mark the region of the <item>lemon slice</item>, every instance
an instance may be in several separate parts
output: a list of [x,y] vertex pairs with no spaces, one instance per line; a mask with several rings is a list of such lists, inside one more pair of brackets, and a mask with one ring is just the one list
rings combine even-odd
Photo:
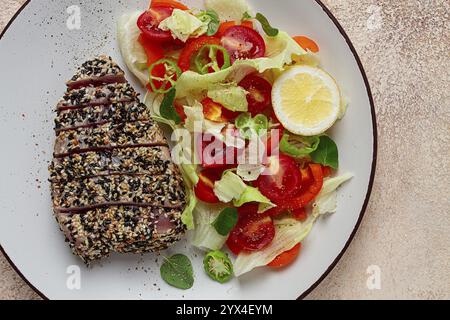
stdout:
[[119,45],[124,61],[129,69],[139,80],[145,86],[148,82],[147,56],[144,49],[138,41],[139,36],[141,32],[137,26],[137,21],[142,12],[137,11],[132,13],[123,15],[118,22],[118,37]]
[[281,75],[276,81],[273,86],[272,99],[275,113],[279,120],[285,128],[293,133],[304,136],[311,136],[323,133],[329,129],[337,120],[339,116],[341,108],[341,94],[335,80],[327,73],[321,69],[309,66],[298,66],[290,69]]

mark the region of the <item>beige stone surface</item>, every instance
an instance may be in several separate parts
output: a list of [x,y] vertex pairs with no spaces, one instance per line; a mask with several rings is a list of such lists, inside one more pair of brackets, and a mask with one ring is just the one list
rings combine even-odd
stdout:
[[[354,43],[366,70],[373,92],[378,120],[379,138],[378,168],[372,196],[365,218],[354,240],[337,266],[323,282],[309,295],[308,299],[450,299],[450,88],[450,1],[443,0],[324,0],[326,4],[341,23]],[[26,299],[39,297],[16,274],[0,254],[0,299]],[[1,0],[0,5],[0,31],[24,1],[24,0]],[[381,289],[369,290],[366,284],[368,277],[367,268],[374,265],[379,267],[381,272]]]

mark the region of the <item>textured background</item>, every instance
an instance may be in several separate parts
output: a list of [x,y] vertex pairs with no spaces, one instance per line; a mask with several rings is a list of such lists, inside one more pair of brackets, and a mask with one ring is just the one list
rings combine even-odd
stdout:
[[[378,120],[379,138],[379,153],[377,174],[371,199],[365,218],[354,240],[337,266],[325,280],[310,294],[309,299],[450,299],[450,69],[450,1],[444,0],[323,0],[341,23],[353,42],[364,64],[373,92]],[[5,258],[0,253],[0,299],[35,299],[39,298],[21,279],[9,265]],[[25,0],[0,0],[0,31],[4,27]],[[366,284],[368,278],[367,269],[371,266],[379,266],[381,273],[381,289],[369,290]]]

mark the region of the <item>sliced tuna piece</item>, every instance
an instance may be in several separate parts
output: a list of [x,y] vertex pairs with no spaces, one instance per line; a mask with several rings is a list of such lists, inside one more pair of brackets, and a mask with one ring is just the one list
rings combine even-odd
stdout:
[[82,128],[59,132],[55,144],[54,152],[56,157],[61,157],[73,153],[80,153],[90,151],[96,151],[96,149],[109,149],[120,146],[127,147],[136,145],[149,146],[167,146],[167,142],[162,132],[157,124],[152,120],[142,121],[114,124],[108,123],[94,127]]
[[55,182],[65,182],[77,179],[117,173],[137,174],[160,175],[164,173],[168,170],[174,171],[176,167],[171,161],[170,152],[168,147],[137,147],[135,148],[128,148],[124,149],[118,148],[96,152],[89,152],[78,154],[73,154],[63,158],[55,158],[50,167],[50,181]]
[[129,83],[121,83],[117,84],[110,84],[97,87],[84,87],[68,91],[58,103],[57,110],[74,109],[82,108],[88,106],[103,105],[113,103],[137,101],[139,94],[133,89]]
[[135,102],[121,103],[116,103],[108,105],[91,106],[79,109],[68,109],[58,112],[55,121],[55,129],[57,132],[65,130],[73,130],[78,128],[104,124],[109,122],[116,123],[142,121],[146,121],[150,119],[150,113],[147,107],[142,103],[134,101]]
[[61,183],[54,183],[52,193],[53,205],[56,211],[66,212],[69,211],[78,211],[88,207],[96,206],[101,207],[119,203],[127,203],[145,206],[158,206],[171,208],[176,207],[182,207],[185,203],[185,193],[182,180],[179,176],[179,172],[167,170],[166,174],[154,176],[150,175],[108,175],[82,179]]
[[175,240],[179,240],[184,233],[185,228],[180,219],[180,210],[151,207],[116,206],[96,209],[72,215],[57,213],[56,216],[73,251],[87,263],[109,255],[113,251],[124,253],[143,253],[153,251],[160,251],[169,247]]
[[86,62],[79,68],[77,72],[67,84],[68,88],[72,90],[84,87],[106,85],[104,84],[125,83],[126,81],[124,73],[120,67],[113,61],[111,57],[105,56],[100,56],[92,60]]

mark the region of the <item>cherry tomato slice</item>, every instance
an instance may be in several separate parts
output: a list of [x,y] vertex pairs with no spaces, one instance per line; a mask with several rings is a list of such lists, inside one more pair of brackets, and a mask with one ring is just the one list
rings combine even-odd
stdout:
[[153,7],[143,13],[138,19],[137,24],[139,28],[143,34],[149,41],[153,41],[161,43],[168,42],[172,42],[176,40],[172,36],[170,31],[165,31],[160,29],[159,25],[162,21],[171,16],[174,9],[170,7],[157,6],[159,7]]
[[264,40],[260,34],[256,31],[254,29],[243,26],[232,26],[226,30],[223,34],[221,41],[223,47],[227,49],[230,55],[232,63],[239,59],[252,59],[262,57],[265,55],[266,47]]
[[272,97],[271,93],[272,91],[272,85],[266,80],[258,76],[254,75],[249,75],[242,80],[238,85],[250,93],[247,96],[249,111],[253,117],[263,112],[267,108],[271,105]]
[[258,179],[255,184],[261,192],[264,195],[272,201],[278,203],[291,198],[296,195],[301,187],[301,176],[297,164],[294,159],[284,154],[270,157],[268,167]]
[[275,236],[275,228],[271,217],[258,214],[250,214],[248,215],[240,216],[237,225],[231,232],[228,241],[234,246],[242,250],[251,251],[258,251],[268,246],[273,240]]
[[182,51],[179,58],[178,64],[180,68],[183,72],[190,70],[192,65],[193,59],[203,46],[210,44],[220,45],[220,39],[215,37],[207,36],[202,36],[202,37],[190,39],[187,41],[186,45]]
[[274,268],[282,268],[287,266],[291,264],[296,260],[299,255],[301,248],[301,243],[299,243],[290,250],[287,251],[283,253],[278,256],[271,262],[266,266],[268,266]]
[[232,168],[237,166],[237,161],[240,154],[245,150],[232,147],[228,147],[221,141],[214,136],[210,134],[197,134],[195,138],[196,140],[197,155],[201,162],[202,168]]
[[215,204],[220,202],[214,192],[214,183],[220,179],[221,173],[217,171],[209,169],[206,169],[199,173],[199,180],[197,184],[194,189],[197,198],[203,202]]
[[305,208],[302,208],[292,211],[292,216],[297,220],[303,222],[307,219],[308,216]]
[[234,239],[229,237],[227,240],[226,244],[230,251],[236,255],[238,255],[243,251],[241,247],[236,243]]

